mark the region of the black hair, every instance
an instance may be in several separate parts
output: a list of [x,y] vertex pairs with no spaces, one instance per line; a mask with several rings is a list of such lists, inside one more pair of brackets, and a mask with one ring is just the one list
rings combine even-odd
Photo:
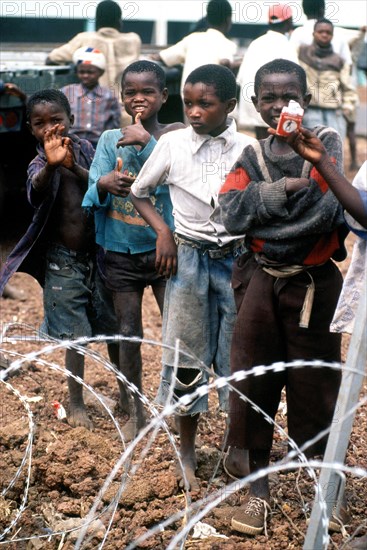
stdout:
[[97,30],[104,27],[110,27],[115,29],[120,30],[121,24],[122,12],[120,7],[115,1],[111,0],[103,0],[97,5],[96,12],[96,28]]
[[330,25],[334,30],[334,26],[332,22],[332,21],[329,20],[325,18],[320,18],[319,20],[318,18],[314,25],[313,29],[315,30],[317,25],[320,24],[326,24]]
[[302,4],[303,10],[308,19],[317,19],[323,17],[325,12],[325,0],[303,0]]
[[232,18],[232,8],[227,0],[210,0],[207,6],[207,20],[209,25],[214,27],[218,27],[222,25],[227,22],[228,18]]
[[128,73],[144,73],[151,72],[155,74],[160,91],[162,91],[166,86],[166,76],[164,71],[161,66],[154,62],[146,60],[141,60],[132,63],[126,67],[122,74],[121,81],[121,85],[123,89],[124,79]]
[[64,93],[57,89],[43,89],[32,94],[29,98],[27,102],[26,109],[26,113],[27,119],[29,122],[33,111],[35,106],[41,103],[55,103],[59,105],[65,112],[70,119],[71,113],[71,109],[70,104],[68,99]]
[[288,60],[279,58],[265,64],[258,69],[255,76],[255,80],[254,87],[255,95],[257,95],[264,76],[266,75],[282,73],[294,74],[297,76],[300,86],[303,97],[307,92],[307,83],[306,74],[303,68],[298,64]]
[[213,86],[220,101],[223,102],[236,97],[236,80],[231,70],[224,66],[213,64],[207,64],[199,67],[191,72],[186,79],[185,84],[188,83],[193,84],[202,83],[208,86]]

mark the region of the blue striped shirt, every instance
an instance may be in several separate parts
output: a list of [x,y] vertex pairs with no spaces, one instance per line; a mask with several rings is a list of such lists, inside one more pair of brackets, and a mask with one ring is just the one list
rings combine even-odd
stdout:
[[76,135],[80,138],[89,140],[95,148],[101,134],[106,130],[121,127],[121,106],[113,91],[106,87],[102,87],[98,84],[94,89],[89,90],[81,84],[71,84],[60,89],[67,97],[70,103],[72,113],[75,118],[74,123],[69,132]]

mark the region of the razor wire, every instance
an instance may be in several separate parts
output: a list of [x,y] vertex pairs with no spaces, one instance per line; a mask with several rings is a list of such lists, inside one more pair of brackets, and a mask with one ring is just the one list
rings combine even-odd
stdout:
[[[367,477],[367,471],[358,467],[348,467],[337,463],[327,464],[321,461],[307,460],[303,452],[318,439],[329,433],[330,429],[326,430],[299,448],[278,423],[269,417],[252,402],[251,407],[264,414],[267,421],[273,424],[275,429],[288,443],[291,449],[283,459],[265,469],[225,486],[225,490],[219,489],[192,504],[188,484],[175,440],[165,420],[183,405],[188,405],[191,400],[206,394],[213,389],[228,386],[233,391],[238,391],[232,384],[251,376],[260,376],[270,371],[279,372],[288,368],[302,368],[306,364],[314,368],[327,367],[334,369],[342,369],[340,364],[317,361],[294,361],[290,363],[278,362],[268,366],[258,366],[248,371],[241,371],[227,377],[218,377],[192,354],[181,348],[179,340],[174,348],[164,346],[159,342],[142,338],[130,338],[121,336],[84,338],[74,341],[52,339],[39,333],[35,336],[6,336],[9,330],[16,328],[17,324],[10,323],[6,327],[1,339],[3,343],[19,344],[19,340],[45,344],[41,349],[23,354],[7,350],[0,350],[16,358],[10,364],[8,368],[0,372],[0,381],[20,400],[27,410],[29,429],[28,441],[21,464],[8,486],[7,490],[15,484],[28,461],[28,468],[23,499],[15,517],[0,536],[0,544],[28,540],[32,538],[47,538],[64,535],[70,532],[79,530],[79,535],[74,548],[79,549],[88,533],[88,527],[97,519],[110,514],[110,518],[102,541],[98,548],[103,547],[107,539],[120,499],[128,482],[140,469],[148,452],[153,449],[158,430],[162,427],[167,435],[175,457],[180,464],[185,484],[186,507],[150,529],[129,544],[127,548],[131,550],[152,536],[185,517],[185,524],[170,541],[168,549],[182,547],[194,525],[228,497],[262,476],[274,472],[305,469],[314,484],[315,495],[318,495],[318,484],[315,470],[330,468],[359,477]],[[95,397],[112,421],[120,440],[123,451],[95,498],[94,502],[82,525],[69,530],[35,535],[31,537],[2,540],[17,524],[26,506],[31,472],[34,423],[31,410],[25,398],[5,379],[16,372],[26,368],[32,362],[45,369],[50,369],[73,378]],[[189,395],[185,395],[173,404],[169,403],[173,390],[173,383],[165,406],[160,411],[107,360],[98,352],[87,347],[87,343],[119,341],[124,340],[173,349],[175,356],[175,367],[177,371],[180,354],[188,356],[196,362],[195,368],[206,370],[214,378],[213,382],[203,385]],[[56,363],[45,360],[41,357],[49,355],[60,349],[73,349],[94,361],[112,373],[127,386],[132,395],[136,395],[148,410],[152,419],[129,445],[125,443],[123,432],[117,420],[109,407],[91,386]],[[96,512],[104,495],[122,467],[124,469],[119,488],[111,502],[100,511]],[[148,435],[147,441],[141,451],[137,462],[132,464],[133,453]],[[363,398],[346,416],[354,414],[355,410],[366,403],[367,398]],[[249,401],[247,397],[240,394],[241,399]],[[27,326],[30,331],[35,329]]]

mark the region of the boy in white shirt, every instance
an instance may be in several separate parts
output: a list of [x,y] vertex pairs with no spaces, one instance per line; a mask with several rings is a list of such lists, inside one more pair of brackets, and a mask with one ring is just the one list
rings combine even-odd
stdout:
[[[198,68],[189,75],[184,86],[184,108],[190,127],[163,135],[130,190],[135,207],[157,233],[156,254],[156,269],[171,279],[167,282],[163,319],[163,344],[174,347],[177,337],[196,359],[180,355],[177,375],[173,383],[173,402],[208,382],[208,369],[212,366],[218,376],[229,376],[229,352],[236,311],[230,284],[233,260],[242,250],[242,240],[227,233],[218,214],[218,192],[228,172],[245,146],[255,140],[237,132],[234,120],[227,118],[236,105],[236,83],[233,73],[225,67],[210,64]],[[179,416],[180,452],[186,479],[193,493],[200,489],[195,473],[197,467],[195,442],[199,413],[208,410],[208,395],[196,397],[187,405],[180,405],[176,412]],[[174,235],[153,207],[148,195],[161,183],[168,184],[173,207],[175,230]],[[166,404],[175,362],[174,351],[165,347],[163,351],[163,369],[161,383],[157,399],[160,404]],[[221,410],[227,410],[228,387],[218,390]],[[207,368],[199,368],[199,360],[203,363]]]

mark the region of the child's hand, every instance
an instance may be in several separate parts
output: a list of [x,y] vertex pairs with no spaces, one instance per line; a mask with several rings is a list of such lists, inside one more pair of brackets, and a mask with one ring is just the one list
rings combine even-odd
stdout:
[[135,180],[135,176],[131,176],[125,173],[121,173],[118,169],[118,164],[114,170],[99,179],[98,184],[98,188],[100,192],[106,193],[108,192],[114,195],[123,197],[127,197],[129,194],[131,186]]
[[63,137],[62,133],[65,129],[64,125],[57,124],[45,131],[44,138],[44,145],[45,153],[47,160],[48,164],[52,166],[57,166],[63,164],[66,158],[66,157],[70,157],[69,147],[70,139]]
[[12,83],[5,83],[4,88],[5,88],[5,92],[9,94],[9,95],[13,95],[20,98],[21,100],[25,102],[27,98],[26,94],[22,91],[19,87]]
[[139,112],[135,119],[135,124],[127,126],[121,129],[122,136],[117,143],[116,147],[121,147],[129,145],[139,145],[143,147],[148,143],[151,137],[149,133],[145,129],[140,119],[141,116]]
[[75,164],[75,160],[72,146],[72,142],[70,138],[68,137],[64,137],[63,140],[63,145],[66,145],[67,147],[66,155],[64,160],[61,165],[70,170],[74,168]]
[[308,178],[285,178],[286,182],[285,184],[285,188],[287,195],[291,195],[299,190],[309,186],[309,182]]
[[156,259],[155,266],[158,273],[168,278],[172,275],[175,275],[177,271],[177,247],[175,242],[173,238],[172,232],[169,230],[158,234],[156,244]]
[[319,162],[327,155],[326,150],[320,139],[311,131],[303,127],[287,136],[279,136],[274,129],[270,128],[268,129],[268,133],[275,135],[279,138],[287,142],[299,155],[313,164],[317,164]]

